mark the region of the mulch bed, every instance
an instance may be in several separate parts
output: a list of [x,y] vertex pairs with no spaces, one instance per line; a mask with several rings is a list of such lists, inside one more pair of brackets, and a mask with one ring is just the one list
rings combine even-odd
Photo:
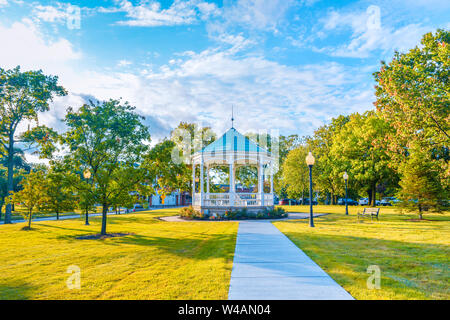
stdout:
[[121,237],[129,235],[132,235],[132,233],[109,233],[105,235],[97,234],[91,235],[87,235],[76,237],[76,239],[83,240],[89,240],[104,239],[117,237]]

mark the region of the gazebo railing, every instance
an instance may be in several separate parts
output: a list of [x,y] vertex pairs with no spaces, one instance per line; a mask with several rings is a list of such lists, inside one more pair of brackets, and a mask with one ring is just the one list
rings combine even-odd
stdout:
[[[203,193],[203,206],[234,206],[241,207],[262,206],[261,194],[257,193]],[[273,193],[267,193],[263,195],[264,199],[264,205],[269,206],[273,205]],[[193,205],[200,206],[201,204],[201,193],[195,193]]]

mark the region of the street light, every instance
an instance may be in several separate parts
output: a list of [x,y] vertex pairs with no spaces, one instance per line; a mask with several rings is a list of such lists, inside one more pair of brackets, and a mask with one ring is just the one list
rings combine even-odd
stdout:
[[83,175],[85,179],[89,179],[91,176],[91,171],[90,173],[89,169],[85,169],[85,172],[84,170]]
[[310,227],[314,227],[313,216],[312,194],[312,168],[315,162],[315,159],[311,152],[310,151],[306,157],[306,164],[308,165],[309,169],[309,176],[310,190],[309,194],[310,202]]
[[[83,177],[87,180],[89,180],[91,176],[91,171],[90,173],[89,169],[85,169],[83,173]],[[86,208],[85,219],[85,225],[89,225],[88,210],[87,206]]]
[[344,214],[348,215],[348,202],[347,187],[348,177],[349,177],[347,173],[348,172],[344,172],[343,177],[345,181],[345,199],[346,213]]

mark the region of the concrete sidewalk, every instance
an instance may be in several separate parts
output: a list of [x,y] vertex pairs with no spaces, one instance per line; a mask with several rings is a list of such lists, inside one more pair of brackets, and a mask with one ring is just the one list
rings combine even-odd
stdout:
[[329,299],[348,300],[354,298],[340,286],[299,248],[275,227],[271,222],[264,221],[256,222],[240,222],[237,238],[228,298],[232,300],[268,300],[272,299],[295,300],[315,300]]

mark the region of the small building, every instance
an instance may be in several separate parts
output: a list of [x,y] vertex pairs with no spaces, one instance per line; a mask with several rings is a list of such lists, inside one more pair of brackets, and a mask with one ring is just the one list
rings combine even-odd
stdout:
[[149,202],[149,207],[162,207],[181,206],[185,206],[189,205],[193,202],[192,201],[190,193],[186,192],[182,192],[176,191],[168,195],[163,198],[160,194],[150,196],[148,200]]

